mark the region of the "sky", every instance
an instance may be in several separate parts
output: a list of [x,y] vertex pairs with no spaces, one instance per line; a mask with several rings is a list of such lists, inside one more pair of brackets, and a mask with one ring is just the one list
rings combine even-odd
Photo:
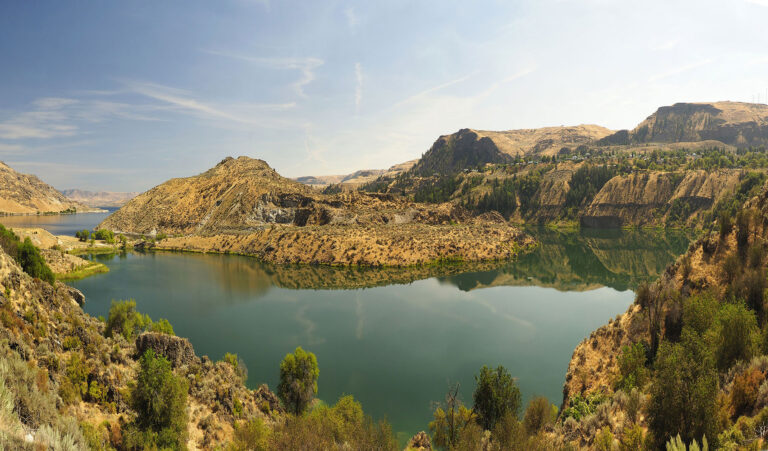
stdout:
[[162,1],[0,1],[0,159],[19,171],[35,174],[57,188],[142,192],[168,179],[201,173],[228,156],[260,157],[285,176],[344,174],[360,169],[383,168],[421,156],[439,136],[465,128],[499,130],[593,123],[616,129],[632,128],[661,106],[681,102],[729,100],[765,102],[768,95],[768,0],[486,0],[286,1],[272,0]]

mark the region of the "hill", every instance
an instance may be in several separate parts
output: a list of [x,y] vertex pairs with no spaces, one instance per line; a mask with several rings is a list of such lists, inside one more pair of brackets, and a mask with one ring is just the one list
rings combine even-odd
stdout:
[[642,143],[677,143],[711,141],[739,147],[754,146],[764,146],[768,144],[768,105],[726,101],[707,103],[682,103],[661,107],[631,131],[623,130],[604,138],[599,143],[609,145],[613,144],[624,145]]
[[138,192],[114,192],[100,191],[96,192],[92,191],[76,189],[67,189],[60,192],[69,199],[92,207],[119,207],[123,205],[138,194]]
[[263,161],[244,157],[234,159],[229,157],[201,175],[170,180],[136,197],[106,219],[99,227],[122,233],[164,238],[155,244],[156,248],[240,253],[257,256],[267,261],[278,262],[407,266],[446,260],[477,261],[503,259],[515,256],[520,248],[530,243],[531,239],[496,216],[474,218],[461,208],[451,204],[435,205],[414,204],[393,196],[360,193],[325,195],[305,185],[281,176]]
[[19,173],[0,161],[0,214],[29,214],[85,212],[98,211],[98,210],[67,198],[58,191],[35,176]]
[[381,176],[394,177],[403,172],[407,171],[415,164],[417,160],[411,160],[406,162],[394,165],[388,169],[368,169],[356,171],[350,174],[342,175],[312,176],[304,176],[295,178],[295,180],[301,183],[320,188],[324,188],[330,185],[341,185],[347,188],[356,188],[363,184],[370,182]]

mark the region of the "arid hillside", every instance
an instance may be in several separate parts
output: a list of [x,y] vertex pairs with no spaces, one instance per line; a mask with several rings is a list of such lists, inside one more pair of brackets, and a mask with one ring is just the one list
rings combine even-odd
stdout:
[[76,189],[69,189],[61,191],[64,196],[74,201],[93,207],[120,207],[140,193],[137,192],[114,192],[100,191],[96,192],[92,191]]
[[741,147],[748,146],[763,146],[768,144],[768,105],[737,102],[713,102],[711,103],[680,103],[660,108],[631,131],[623,130],[605,138],[600,143],[625,145],[640,143],[674,143],[708,141],[715,141],[723,144]]
[[595,125],[579,125],[567,127],[548,127],[537,129],[529,129],[502,131],[483,131],[468,129],[463,129],[453,134],[441,136],[413,167],[413,173],[421,175],[430,175],[434,173],[445,174],[482,166],[488,163],[495,164],[512,162],[515,157],[535,157],[556,155],[564,146],[574,148],[592,143],[611,134],[611,130]]
[[243,253],[274,262],[408,266],[444,260],[476,261],[512,258],[532,240],[497,216],[473,217],[456,205],[425,205],[405,201],[395,196],[358,193],[324,195],[305,185],[281,176],[261,160],[240,157],[226,159],[210,170],[197,176],[171,180],[138,196],[105,220],[99,227],[123,233],[163,238],[155,246],[159,248]]
[[72,212],[76,211],[81,212],[95,211],[94,209],[76,201],[67,198],[58,191],[35,176],[19,173],[0,161],[0,214],[34,214]]
[[340,185],[344,188],[356,188],[364,184],[375,180],[381,176],[394,177],[410,169],[418,160],[411,160],[398,164],[394,165],[388,169],[366,169],[356,171],[350,174],[342,175],[310,176],[297,177],[295,180],[301,183],[320,188],[324,188],[330,185]]

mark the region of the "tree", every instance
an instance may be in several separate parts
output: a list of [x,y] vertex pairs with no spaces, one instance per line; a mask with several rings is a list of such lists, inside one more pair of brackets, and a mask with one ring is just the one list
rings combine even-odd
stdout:
[[717,355],[717,365],[720,370],[728,370],[737,360],[748,361],[756,354],[759,341],[759,330],[755,316],[742,302],[737,304],[726,304],[722,305],[718,314],[719,333]]
[[438,405],[433,414],[434,420],[428,424],[432,434],[433,442],[437,447],[450,448],[455,447],[459,442],[464,431],[473,421],[477,419],[476,414],[471,410],[465,407],[458,397],[460,384],[456,384],[447,391],[444,405]]
[[18,247],[17,261],[25,272],[31,276],[45,281],[51,284],[55,282],[54,274],[41,255],[38,248],[34,246],[28,236]]
[[112,337],[116,334],[122,335],[127,340],[131,340],[133,336],[143,330],[151,324],[151,320],[148,315],[142,314],[136,311],[136,301],[132,300],[117,301],[113,300],[109,312],[105,330],[105,337]]
[[686,442],[706,436],[717,437],[717,405],[718,379],[713,352],[707,340],[686,325],[682,331],[680,343],[672,344],[665,342],[661,344],[655,365],[656,371],[652,386],[648,411],[649,425],[658,448],[663,448],[665,443],[678,433]]
[[283,402],[287,410],[297,415],[303,413],[318,391],[317,382],[319,375],[319,369],[315,354],[304,351],[300,346],[295,349],[294,354],[288,353],[280,364],[280,381],[278,387],[278,395]]
[[620,373],[620,378],[617,384],[619,388],[629,391],[634,387],[643,388],[648,379],[648,371],[645,365],[647,354],[645,347],[642,343],[638,342],[630,346],[622,346],[622,353],[618,358],[618,362]]
[[496,423],[500,419],[508,412],[512,412],[515,416],[519,415],[521,400],[521,395],[515,381],[504,367],[500,366],[494,370],[484,365],[480,370],[480,374],[475,376],[476,388],[473,395],[474,405],[473,409],[478,415],[478,423],[486,430],[492,430]]
[[90,237],[90,231],[86,229],[82,230],[75,233],[75,237],[79,239],[82,242],[87,242]]
[[187,431],[187,413],[186,409],[188,386],[184,379],[173,374],[170,363],[164,356],[156,356],[152,350],[147,350],[140,359],[140,368],[135,387],[131,392],[130,405],[137,414],[133,428],[129,428],[128,446],[134,448],[150,448],[154,445],[161,448],[170,448],[177,449],[183,446],[186,441]]

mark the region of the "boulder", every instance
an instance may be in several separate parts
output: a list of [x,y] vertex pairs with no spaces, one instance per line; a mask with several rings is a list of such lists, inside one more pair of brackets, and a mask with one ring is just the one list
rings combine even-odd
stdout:
[[161,333],[151,332],[145,332],[138,336],[135,343],[137,351],[137,356],[141,356],[149,349],[153,350],[156,354],[165,356],[170,362],[174,368],[181,366],[199,362],[192,346],[188,339]]
[[73,287],[67,286],[65,285],[67,288],[68,293],[72,298],[78,305],[83,306],[85,302],[86,299],[84,294],[79,290]]

